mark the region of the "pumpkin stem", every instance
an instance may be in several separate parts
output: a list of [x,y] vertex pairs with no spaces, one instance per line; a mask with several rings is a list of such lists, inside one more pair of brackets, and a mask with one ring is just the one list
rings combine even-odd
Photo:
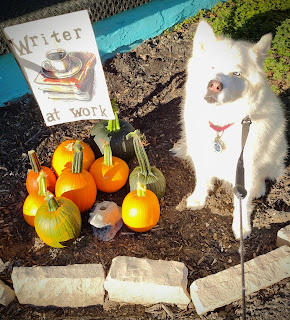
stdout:
[[105,142],[103,146],[104,154],[104,164],[107,166],[112,166],[113,164],[112,155],[112,151],[109,143],[107,142]]
[[138,162],[140,166],[142,174],[146,177],[152,174],[151,167],[144,147],[141,138],[141,134],[139,130],[138,129],[133,132],[128,133],[126,137],[126,139],[133,138],[133,143],[136,156],[137,156]]
[[60,207],[58,203],[57,202],[56,198],[51,193],[47,191],[46,194],[45,200],[47,201],[48,206],[48,210],[49,212],[53,212],[57,210]]
[[120,127],[118,115],[118,105],[116,101],[116,98],[113,98],[112,101],[112,107],[115,118],[116,119],[110,120],[108,120],[107,130],[111,132],[114,132],[120,130]]
[[72,163],[72,173],[81,173],[83,169],[83,148],[79,140],[76,140],[75,144],[74,145],[74,155]]
[[41,165],[38,157],[35,151],[33,150],[29,150],[31,151],[28,151],[29,160],[33,171],[35,173],[37,173],[41,171]]
[[146,195],[146,184],[142,183],[139,180],[137,183],[137,196],[140,197],[145,197]]
[[44,170],[41,170],[37,179],[39,186],[38,195],[41,196],[45,196],[47,191],[47,182],[46,177],[47,175],[42,171]]

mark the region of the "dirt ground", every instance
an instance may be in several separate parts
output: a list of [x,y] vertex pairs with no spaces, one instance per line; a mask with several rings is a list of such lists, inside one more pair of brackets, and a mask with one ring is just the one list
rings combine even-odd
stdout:
[[[189,271],[189,285],[196,279],[218,272],[240,263],[239,242],[235,240],[231,229],[232,217],[232,196],[218,184],[215,191],[211,194],[204,209],[194,212],[187,210],[178,211],[176,207],[186,195],[194,189],[194,175],[187,163],[173,157],[169,151],[180,137],[179,111],[184,91],[186,62],[191,50],[193,26],[189,26],[183,30],[160,36],[145,42],[131,52],[117,56],[103,64],[111,99],[116,96],[120,109],[119,117],[128,121],[145,134],[148,142],[146,149],[150,162],[162,171],[167,181],[167,187],[165,195],[161,201],[161,216],[158,225],[152,230],[146,233],[135,233],[123,226],[114,239],[109,242],[103,242],[94,237],[91,226],[88,222],[88,213],[83,213],[81,235],[74,245],[61,249],[54,249],[43,244],[32,227],[25,223],[22,213],[22,205],[27,194],[25,183],[27,171],[30,167],[27,151],[35,149],[43,165],[50,166],[52,154],[59,142],[73,137],[89,142],[90,130],[97,121],[81,121],[54,126],[50,129],[45,126],[40,110],[34,98],[30,95],[23,97],[20,101],[11,103],[5,108],[0,108],[0,172],[1,176],[0,195],[0,256],[4,262],[9,262],[7,268],[0,273],[0,279],[12,288],[11,273],[14,266],[58,266],[85,263],[101,263],[107,273],[113,258],[120,255],[179,261],[185,263]],[[171,305],[164,307],[157,305],[152,309],[137,305],[119,305],[106,301],[105,305],[74,309],[64,308],[44,308],[21,305],[15,300],[7,307],[0,306],[0,319],[11,320],[26,319],[65,320],[82,319],[221,319],[238,319],[241,315],[241,302],[239,301],[214,311],[202,317],[198,316],[191,303],[185,311]],[[277,231],[289,223],[290,201],[289,191],[290,177],[290,168],[288,160],[286,174],[276,183],[268,183],[268,191],[265,197],[255,200],[255,209],[253,215],[253,231],[250,238],[245,241],[245,257],[246,261],[275,249]],[[247,313],[249,319],[290,319],[289,303],[290,285],[287,279],[247,297]],[[97,201],[109,200],[121,205],[123,200],[129,189],[128,184],[115,194],[98,193]],[[281,98],[290,110],[289,96],[285,93]],[[129,165],[133,169],[137,163],[135,158]]]

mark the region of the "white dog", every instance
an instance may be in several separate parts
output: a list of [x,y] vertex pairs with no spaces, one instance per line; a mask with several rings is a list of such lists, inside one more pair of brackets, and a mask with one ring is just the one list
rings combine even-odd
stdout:
[[[284,161],[287,151],[287,144],[285,136],[285,118],[280,101],[268,86],[264,73],[263,63],[271,44],[272,34],[265,34],[258,43],[254,44],[242,41],[235,41],[225,37],[216,37],[212,28],[203,20],[198,26],[193,43],[193,55],[189,61],[187,73],[186,94],[182,112],[183,135],[179,143],[173,148],[173,152],[179,157],[189,160],[195,169],[196,183],[194,193],[187,198],[187,206],[193,209],[203,208],[208,193],[213,187],[215,178],[220,179],[232,188],[235,184],[237,162],[241,153],[242,120],[247,116],[251,118],[251,124],[243,155],[245,172],[245,187],[247,191],[243,213],[243,239],[251,234],[252,198],[258,198],[266,193],[265,178],[276,180],[284,171]],[[234,196],[233,231],[236,238],[240,237],[240,215],[238,198]]]

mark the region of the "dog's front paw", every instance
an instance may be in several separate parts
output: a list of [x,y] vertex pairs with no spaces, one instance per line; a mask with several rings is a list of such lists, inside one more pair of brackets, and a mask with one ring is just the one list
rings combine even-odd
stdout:
[[202,208],[206,205],[205,204],[206,197],[202,196],[197,196],[197,194],[193,193],[192,195],[188,197],[186,201],[187,207],[193,210],[197,210]]
[[264,180],[262,183],[258,184],[258,187],[257,185],[256,190],[254,190],[253,194],[254,198],[258,198],[257,199],[265,195],[266,191],[266,185]]
[[[232,229],[235,237],[237,240],[240,239],[241,236],[240,231],[240,221],[235,222],[235,220],[232,225]],[[244,240],[245,239],[250,236],[251,232],[251,225],[249,224],[243,224],[242,236]]]

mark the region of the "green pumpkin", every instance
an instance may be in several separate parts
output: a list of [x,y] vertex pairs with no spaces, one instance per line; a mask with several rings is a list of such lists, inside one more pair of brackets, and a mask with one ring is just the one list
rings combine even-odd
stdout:
[[164,196],[166,188],[166,180],[162,172],[154,166],[151,167],[145,150],[142,142],[142,138],[141,134],[139,130],[135,130],[135,131],[128,134],[126,138],[132,140],[133,140],[134,149],[138,160],[139,166],[135,167],[135,169],[130,174],[129,178],[130,192],[137,189],[138,182],[145,184],[147,189],[151,191],[156,195],[159,200]]
[[134,147],[132,140],[127,140],[126,137],[127,134],[135,130],[133,126],[129,123],[124,120],[119,120],[117,113],[117,105],[114,99],[112,102],[115,118],[116,119],[110,120],[103,120],[96,124],[91,130],[90,145],[94,152],[97,159],[103,155],[103,146],[105,142],[109,142],[112,152],[113,156],[120,158],[128,163],[135,155]]
[[152,191],[157,197],[159,199],[160,199],[164,196],[166,187],[166,182],[165,178],[163,174],[160,170],[153,166],[151,168],[151,172],[148,174],[144,174],[141,167],[137,166],[131,173],[129,177],[130,192],[137,189],[138,182],[145,184],[147,189]]
[[81,216],[80,212],[78,208],[74,202],[66,198],[59,197],[55,197],[51,194],[47,193],[46,197],[46,201],[38,210],[35,217],[35,229],[40,239],[48,245],[57,248],[61,248],[69,245],[73,243],[78,237],[80,233],[81,229]]

